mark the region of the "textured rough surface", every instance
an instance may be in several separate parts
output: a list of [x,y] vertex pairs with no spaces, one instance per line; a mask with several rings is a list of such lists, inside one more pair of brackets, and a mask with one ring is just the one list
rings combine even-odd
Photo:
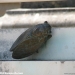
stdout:
[[15,41],[10,50],[11,51],[13,51],[12,57],[16,59],[18,59],[26,57],[31,55],[37,51],[50,37],[51,39],[51,26],[46,22],[42,24],[39,24],[30,28],[20,35],[18,39]]

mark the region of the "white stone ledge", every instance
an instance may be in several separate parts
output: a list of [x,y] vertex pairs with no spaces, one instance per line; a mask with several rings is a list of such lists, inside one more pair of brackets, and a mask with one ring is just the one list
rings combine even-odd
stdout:
[[[17,62],[15,61],[4,61],[0,62],[1,67],[0,65],[0,73],[4,72],[2,73],[6,72],[7,73],[24,73],[22,74],[10,74],[12,75],[75,75],[75,61],[64,61],[66,62],[62,61],[36,61],[38,62],[34,61],[20,61],[22,62],[18,61]],[[5,75],[5,74],[1,74],[1,75]],[[8,74],[6,74],[6,75],[10,75]]]
[[44,9],[40,8],[42,9],[15,9],[6,11],[6,14],[2,17],[0,19],[0,28],[19,28],[23,27],[21,28],[28,27],[35,25],[39,23],[43,23],[44,21],[48,21],[51,26],[54,27],[74,27],[75,25],[75,8],[42,8]]

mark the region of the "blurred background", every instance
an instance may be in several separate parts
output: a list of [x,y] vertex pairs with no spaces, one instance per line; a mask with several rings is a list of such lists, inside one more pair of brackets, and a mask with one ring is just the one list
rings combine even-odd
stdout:
[[55,8],[60,7],[58,8],[63,7],[75,7],[75,0],[70,0],[56,1],[47,1],[33,2],[20,2],[21,0],[18,2],[14,1],[16,2],[12,1],[14,2],[8,2],[6,1],[2,3],[2,0],[0,3],[0,16],[3,16],[4,15],[6,10],[20,8]]

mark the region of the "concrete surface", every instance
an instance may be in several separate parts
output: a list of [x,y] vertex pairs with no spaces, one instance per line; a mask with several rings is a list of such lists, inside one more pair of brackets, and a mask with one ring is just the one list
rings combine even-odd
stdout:
[[[25,61],[27,62],[23,61],[22,62],[18,61],[4,61],[6,62],[1,61],[0,64],[0,74],[3,75],[7,74],[8,75],[75,75],[75,61],[64,61],[66,62],[62,61],[64,62],[60,61],[36,61],[38,62],[34,61]],[[13,74],[10,74],[11,73]]]
[[7,10],[5,15],[4,16],[0,18],[0,28],[20,28],[27,27],[35,25],[39,23],[43,23],[44,21],[48,21],[49,24],[53,27],[72,27],[70,26],[74,27],[75,25],[75,16],[74,18],[75,14],[75,8],[44,8],[46,9],[42,8],[40,9],[21,9]]

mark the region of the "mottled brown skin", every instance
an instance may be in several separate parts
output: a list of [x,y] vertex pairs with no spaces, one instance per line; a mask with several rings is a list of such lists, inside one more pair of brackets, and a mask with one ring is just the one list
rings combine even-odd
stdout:
[[51,27],[47,22],[46,20],[43,24],[39,24],[30,28],[20,35],[16,41],[15,41],[10,50],[10,51],[14,52],[12,54],[12,56],[14,59],[19,59],[27,57],[31,55],[36,52],[38,52],[38,50],[48,39],[52,37],[51,32]]

